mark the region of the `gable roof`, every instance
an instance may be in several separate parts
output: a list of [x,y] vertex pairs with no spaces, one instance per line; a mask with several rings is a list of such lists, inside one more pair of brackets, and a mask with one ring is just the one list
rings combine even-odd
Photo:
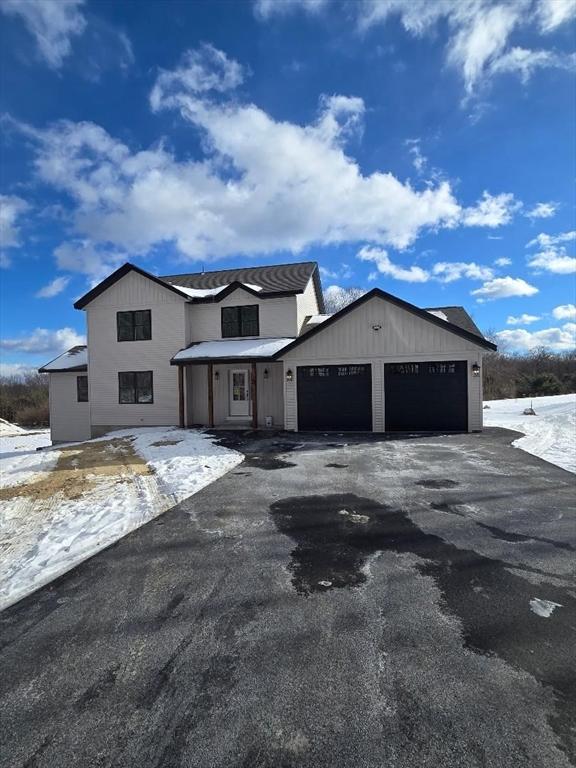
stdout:
[[[479,331],[471,332],[450,321],[446,321],[397,297],[378,288],[374,288],[363,296],[345,307],[328,319],[312,328],[279,351],[274,357],[277,359],[301,344],[307,341],[313,336],[320,333],[363,304],[373,298],[383,299],[437,326],[455,334],[482,347],[495,351],[497,346],[483,337]],[[464,309],[460,308],[466,314]]]
[[[262,291],[253,293],[263,298],[268,296],[291,295],[303,292],[312,277],[320,312],[325,311],[317,262],[300,262],[286,264],[248,267],[213,271],[208,272],[161,276],[161,280],[171,285],[199,289],[212,289],[221,286],[228,286],[228,293],[240,284],[246,291],[246,284],[260,286]],[[224,291],[212,297],[201,298],[194,301],[203,302],[223,299]]]
[[[158,277],[132,264],[127,262],[74,303],[74,308],[82,309],[131,271],[149,279],[181,297],[190,303],[210,303],[220,301],[239,287],[258,298],[275,298],[302,293],[312,278],[320,312],[324,311],[324,303],[317,262],[309,262],[223,270],[200,273],[192,273]],[[185,289],[211,292],[204,296],[191,296]],[[219,288],[223,290],[213,291]]]
[[37,370],[40,373],[71,372],[76,372],[87,371],[87,345],[79,345],[71,348]]
[[462,306],[443,306],[441,307],[429,307],[424,310],[427,312],[442,312],[447,318],[448,322],[478,336],[483,339],[485,338],[468,313]]
[[173,292],[187,301],[188,296],[176,288],[137,266],[127,262],[79,299],[74,304],[74,308],[78,309],[82,309],[130,272],[135,272],[140,275],[151,280],[164,288]]

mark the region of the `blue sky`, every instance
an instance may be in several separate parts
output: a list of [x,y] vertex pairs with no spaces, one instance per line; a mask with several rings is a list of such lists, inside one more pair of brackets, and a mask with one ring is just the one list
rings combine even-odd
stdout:
[[239,2],[108,2],[69,0],[0,0],[1,54],[2,173],[0,178],[2,371],[7,373],[44,362],[83,338],[85,316],[71,307],[75,299],[127,259],[157,274],[301,260],[319,261],[325,288],[380,287],[420,306],[465,305],[483,330],[497,332],[503,348],[522,351],[541,345],[560,351],[573,347],[576,328],[575,140],[576,0],[371,0],[352,2],[325,0],[262,0]]

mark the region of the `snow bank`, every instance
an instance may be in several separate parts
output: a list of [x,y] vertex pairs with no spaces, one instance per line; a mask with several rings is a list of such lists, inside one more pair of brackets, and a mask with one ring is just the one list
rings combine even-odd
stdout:
[[20,434],[27,432],[22,428],[3,419],[0,419],[0,437],[8,436],[12,436]]
[[[491,401],[485,403],[490,407],[484,411],[484,425],[506,428],[524,433],[525,437],[514,441],[513,445],[571,472],[576,473],[576,394]],[[529,407],[532,402],[536,416],[526,415],[522,412]]]
[[[19,488],[12,498],[0,502],[0,539],[2,543],[2,558],[0,562],[0,610],[49,582],[217,479],[242,461],[242,454],[214,444],[209,437],[198,431],[168,428],[117,430],[97,440],[65,446],[74,448],[123,438],[129,438],[135,452],[141,456],[152,470],[152,474],[133,474],[98,476],[79,472],[79,486],[88,479],[94,486],[77,498],[67,498],[62,494],[26,496],[22,484],[41,481],[54,467],[63,450],[34,451],[37,445],[49,443],[48,432],[1,439],[0,472],[4,488]],[[110,451],[121,450],[112,443],[104,449]]]

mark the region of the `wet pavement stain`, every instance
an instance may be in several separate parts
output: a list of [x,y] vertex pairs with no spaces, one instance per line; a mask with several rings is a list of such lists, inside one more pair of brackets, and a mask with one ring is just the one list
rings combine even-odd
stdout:
[[324,467],[330,468],[334,468],[339,469],[348,468],[349,464],[341,464],[337,463],[333,462],[335,463],[327,463]]
[[420,480],[415,482],[415,486],[416,485],[431,489],[444,489],[456,487],[461,484],[450,479],[431,479],[429,480]]
[[[519,566],[483,556],[470,549],[461,549],[435,535],[426,533],[413,522],[406,511],[350,494],[286,498],[271,505],[271,516],[279,531],[295,541],[289,566],[295,591],[305,596],[341,588],[358,588],[369,579],[364,569],[369,556],[382,551],[411,554],[423,559],[417,567],[420,572],[433,578],[442,595],[442,607],[460,620],[464,647],[476,653],[498,656],[513,666],[524,670],[555,693],[557,711],[550,723],[559,737],[561,747],[569,757],[576,758],[576,745],[571,727],[576,718],[576,674],[574,670],[573,643],[576,620],[576,601],[567,590],[550,584],[535,585],[506,569]],[[536,598],[551,601],[562,605],[548,619],[531,612],[530,601]]]
[[287,468],[291,468],[297,466],[296,463],[272,457],[267,455],[263,456],[253,455],[248,457],[243,461],[243,466],[257,468],[267,470],[275,470]]

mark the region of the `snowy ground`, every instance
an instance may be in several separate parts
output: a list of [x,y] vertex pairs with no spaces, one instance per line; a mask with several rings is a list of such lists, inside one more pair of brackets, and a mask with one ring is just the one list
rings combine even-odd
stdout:
[[[502,427],[525,433],[525,437],[516,440],[513,445],[571,472],[576,473],[576,394],[490,401],[484,403],[490,407],[484,410],[484,426]],[[523,415],[524,409],[529,408],[532,402],[536,416]]]
[[145,428],[117,431],[102,439],[37,451],[36,447],[49,445],[49,432],[19,433],[0,437],[0,610],[74,567],[79,563],[215,480],[242,461],[242,454],[216,445],[202,432],[170,428]]

